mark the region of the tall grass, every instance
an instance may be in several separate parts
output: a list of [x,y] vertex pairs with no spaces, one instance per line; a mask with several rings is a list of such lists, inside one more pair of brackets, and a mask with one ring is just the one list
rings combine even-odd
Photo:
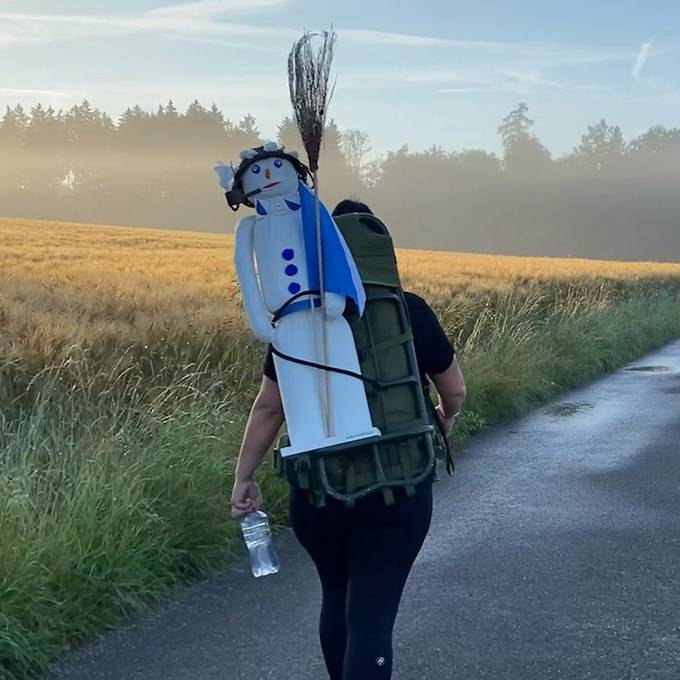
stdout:
[[[228,500],[243,423],[259,377],[261,353],[243,327],[228,271],[228,239],[202,249],[183,235],[164,234],[145,244],[146,232],[126,229],[125,244],[107,248],[97,281],[86,252],[116,231],[54,226],[62,240],[43,256],[34,246],[13,260],[12,271],[0,275],[0,448],[0,677],[19,680],[39,677],[50,661],[70,644],[152,606],[167,595],[176,584],[220,568],[239,543],[228,514]],[[427,297],[456,345],[470,395],[456,434],[461,440],[479,428],[517,414],[680,335],[680,268],[669,265],[572,262],[487,258],[476,256],[399,254],[407,287]],[[286,487],[265,464],[259,478],[269,511],[277,524],[285,520]],[[215,251],[219,251],[224,291],[217,293]],[[127,279],[125,274],[139,267],[135,252],[148,270]],[[68,268],[58,269],[59,253],[71,255]],[[175,272],[173,282],[167,278],[166,267]]]
[[[42,372],[40,390],[33,404],[6,423],[0,466],[0,667],[10,677],[33,677],[66,642],[83,638],[126,615],[142,611],[165,595],[174,584],[219,567],[234,544],[233,526],[229,519],[229,493],[243,410],[224,397],[224,388],[213,372],[200,365],[186,365],[173,385],[145,390],[130,375],[116,387],[102,388],[83,365],[82,373],[67,365]],[[78,382],[65,390],[65,376]]]

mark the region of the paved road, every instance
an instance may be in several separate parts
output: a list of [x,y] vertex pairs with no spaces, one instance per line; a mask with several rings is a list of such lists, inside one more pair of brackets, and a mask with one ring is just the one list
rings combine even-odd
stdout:
[[[458,463],[456,476],[436,484],[434,524],[408,584],[396,629],[395,680],[522,680],[526,679],[679,680],[680,674],[680,341],[627,367],[655,365],[669,369],[649,372],[622,369],[519,420],[491,430],[469,442]],[[255,580],[242,568],[182,590],[178,599],[152,616],[73,651],[54,669],[51,679],[90,680],[320,680],[325,677],[315,633],[319,591],[312,565],[288,533],[279,541],[283,572],[272,578]]]

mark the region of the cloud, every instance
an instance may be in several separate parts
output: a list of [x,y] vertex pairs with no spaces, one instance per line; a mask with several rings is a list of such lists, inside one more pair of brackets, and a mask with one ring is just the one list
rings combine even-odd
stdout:
[[0,87],[0,95],[17,96],[44,96],[60,98],[67,98],[71,95],[68,92],[51,90],[39,89],[8,88]]
[[[201,42],[207,37],[219,38],[232,37],[240,40],[240,47],[245,47],[244,40],[250,39],[251,47],[261,47],[260,38],[284,41],[286,46],[299,35],[299,30],[259,24],[247,24],[218,20],[219,15],[287,5],[289,0],[202,0],[198,2],[159,7],[142,13],[129,15],[89,15],[0,13],[0,20],[4,25],[2,30],[12,34],[12,43],[58,40],[67,37],[63,30],[70,31],[70,37],[88,37],[94,34],[157,33],[168,37],[195,38]],[[386,45],[411,47],[451,46],[459,43],[451,40],[425,36],[358,29],[338,29],[339,38],[350,42],[375,45]],[[0,46],[4,34],[0,32]]]
[[287,5],[289,0],[199,0],[199,1],[159,7],[151,10],[146,14],[153,16],[199,17],[214,16],[236,12],[249,11],[261,9],[267,9]]
[[[57,40],[66,37],[64,29],[85,37],[95,34],[128,33],[142,32],[200,38],[208,36],[223,37],[284,39],[287,43],[299,35],[299,30],[256,24],[247,24],[220,20],[224,15],[252,13],[261,10],[287,6],[291,0],[198,0],[194,2],[166,5],[139,13],[112,15],[62,14],[39,14],[0,12],[0,42],[4,31],[12,33],[12,43],[35,42],[38,29],[42,41]],[[415,47],[477,47],[486,48],[503,45],[503,43],[463,41],[437,37],[366,29],[337,29],[339,37],[349,42],[380,46]]]
[[[137,13],[110,15],[0,12],[0,47],[39,42],[60,41],[99,36],[145,33],[203,42],[207,39],[237,41],[239,49],[246,47],[261,49],[265,39],[270,47],[287,48],[292,40],[299,36],[299,29],[256,23],[235,22],[230,20],[230,15],[259,14],[261,10],[285,7],[293,0],[198,0],[194,2],[172,4]],[[480,59],[495,59],[508,63],[523,65],[552,65],[559,66],[630,59],[629,49],[594,48],[562,43],[518,42],[459,40],[452,38],[352,28],[337,28],[339,39],[344,42],[389,48],[439,48],[473,54]]]
[[363,29],[337,29],[338,37],[354,42],[377,45],[388,45],[412,47],[421,47],[450,46],[454,41],[442,38],[380,31]]
[[484,93],[497,92],[499,88],[488,86],[464,86],[460,87],[453,87],[439,88],[435,91],[439,94],[463,94]]
[[365,29],[337,28],[339,39],[358,43],[383,46],[410,47],[445,47],[459,52],[474,53],[476,57],[487,59],[506,59],[521,60],[528,64],[537,61],[543,64],[558,66],[629,60],[630,56],[629,48],[608,47],[593,47],[560,42],[461,40],[453,38],[396,33]]
[[569,84],[559,81],[552,80],[545,77],[541,72],[533,70],[527,71],[508,68],[501,69],[499,75],[505,80],[502,84],[502,89],[506,89],[521,94],[527,94],[537,88],[545,88],[568,89],[570,88]]
[[6,14],[0,13],[0,48],[8,48],[23,45],[40,43],[49,41],[52,37],[53,31],[49,26],[31,21],[30,17],[17,14]]
[[[210,14],[199,13],[209,9],[201,3],[192,3],[186,6],[174,6],[163,9],[178,9],[163,13],[153,10],[137,14],[105,15],[70,14],[35,14],[0,12],[0,47],[41,42],[53,42],[98,36],[150,33],[183,37],[198,37],[233,38],[239,41],[241,47],[248,45],[259,47],[262,39],[291,41],[299,32],[266,25],[220,21],[210,18]],[[195,16],[179,12],[182,7],[199,11]],[[211,11],[217,11],[216,3],[211,3]],[[267,0],[255,0],[255,6]],[[225,3],[219,2],[220,7],[224,9]],[[202,5],[198,9],[194,5]],[[239,4],[245,6],[244,1]]]
[[86,98],[91,101],[104,102],[104,108],[111,102],[118,102],[110,110],[117,111],[119,106],[124,106],[133,102],[150,110],[162,102],[172,99],[179,109],[189,105],[194,99],[204,102],[220,101],[227,97],[230,101],[230,114],[242,108],[244,113],[251,108],[272,109],[287,101],[288,91],[287,81],[273,73],[265,72],[250,75],[246,80],[237,74],[227,74],[218,78],[213,77],[209,78],[165,78],[159,77],[130,80],[64,81],[60,85],[71,101],[75,102]]
[[230,48],[235,49],[246,49],[279,54],[281,53],[281,49],[268,41],[261,41],[243,42],[232,39],[225,39],[188,35],[182,35],[170,33],[161,33],[162,37],[171,40],[183,42],[198,43]]
[[362,69],[358,71],[345,71],[340,74],[339,87],[344,87],[346,83],[353,89],[399,86],[422,87],[431,86],[437,94],[466,94],[490,92],[509,92],[520,95],[527,95],[540,90],[556,90],[590,92],[597,90],[592,86],[548,78],[541,69],[525,67],[519,60],[516,66],[505,66],[500,64],[509,61],[505,59],[484,64],[477,64],[467,67],[463,65],[447,66],[382,69]]
[[[341,45],[362,45],[396,53],[392,66],[379,68],[366,65],[340,69],[338,88],[352,90],[380,89],[385,90],[396,87],[421,87],[440,95],[452,94],[511,93],[522,97],[541,91],[593,92],[596,88],[563,81],[550,76],[556,69],[587,64],[630,60],[630,48],[591,46],[559,42],[460,40],[449,37],[420,35],[359,28],[337,28]],[[247,15],[289,5],[293,0],[198,0],[191,2],[169,4],[149,10],[109,15],[0,12],[0,48],[25,44],[84,40],[96,37],[132,35],[155,35],[163,39],[232,48],[265,51],[283,55],[299,33],[299,29],[253,21],[232,21]],[[437,60],[429,66],[407,66],[403,50],[433,50]],[[261,100],[252,84],[252,74],[231,84],[232,91],[256,101]],[[637,79],[653,45],[651,40],[640,47],[633,74]],[[167,87],[151,88],[155,96],[161,98],[183,91],[181,85],[168,83]],[[283,89],[275,88],[269,91],[286,98]],[[205,95],[212,94],[212,88],[201,88]],[[124,87],[125,95],[132,96],[131,88]]]
[[438,66],[437,67],[381,68],[377,69],[368,67],[364,67],[357,71],[349,70],[340,72],[340,81],[349,80],[355,84],[364,85],[372,87],[393,83],[430,84],[487,84],[491,82],[488,76],[480,69],[471,68]]
[[639,80],[642,69],[649,57],[653,42],[652,40],[641,44],[632,70],[632,77],[637,80]]

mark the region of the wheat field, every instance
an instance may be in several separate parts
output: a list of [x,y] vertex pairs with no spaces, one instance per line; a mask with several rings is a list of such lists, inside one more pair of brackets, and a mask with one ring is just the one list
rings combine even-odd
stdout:
[[[210,344],[213,359],[237,344],[249,345],[241,314],[238,289],[232,262],[232,236],[225,235],[26,220],[0,219],[0,356],[23,365],[31,377],[42,367],[59,363],[86,347],[95,363],[110,364],[118,360],[122,351],[130,348],[153,355],[163,351],[195,358]],[[404,250],[397,253],[404,287],[421,294],[440,312],[445,328],[462,349],[482,311],[503,302],[553,308],[562,304],[582,304],[660,289],[674,289],[680,285],[680,264],[620,262]]]
[[[245,416],[260,378],[262,352],[244,326],[232,262],[232,238],[224,235],[0,218],[0,678],[38,678],[63,648],[167,597],[176,584],[220,568],[238,545],[228,511],[228,495]],[[489,424],[516,415],[680,335],[680,264],[616,262],[403,250],[397,253],[404,287],[426,297],[455,345],[469,391],[455,435],[458,441]],[[267,511],[278,524],[285,520],[286,487],[265,465],[259,475]]]

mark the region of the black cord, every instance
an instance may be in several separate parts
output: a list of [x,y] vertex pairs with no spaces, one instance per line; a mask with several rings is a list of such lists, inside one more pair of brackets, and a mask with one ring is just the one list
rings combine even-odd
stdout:
[[341,374],[358,379],[371,385],[378,390],[382,390],[386,389],[380,382],[357,373],[350,370],[326,365],[291,356],[279,351],[271,344],[272,353],[281,358],[288,361],[318,369]]
[[[275,348],[273,344],[271,345],[272,353],[281,358],[288,361],[318,369],[341,374],[358,379],[371,385],[376,389],[386,389],[377,381],[350,370],[326,365],[292,356],[284,353]],[[320,295],[320,290],[301,290],[291,297],[277,310],[273,316],[272,323],[276,323],[283,315],[288,307],[294,302],[300,298],[307,295]]]
[[[272,320],[272,325],[276,323],[284,314],[285,310],[295,301],[301,297],[307,295],[320,295],[320,290],[314,290],[310,289],[308,290],[302,290],[290,297],[274,314]],[[309,304],[313,304],[311,300]]]

